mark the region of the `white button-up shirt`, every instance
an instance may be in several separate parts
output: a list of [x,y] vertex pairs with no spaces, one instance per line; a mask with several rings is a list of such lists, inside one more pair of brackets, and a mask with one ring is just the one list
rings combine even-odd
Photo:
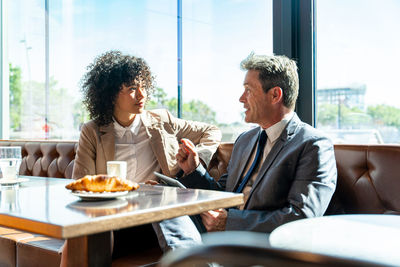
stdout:
[[[265,160],[276,142],[288,123],[294,116],[294,112],[289,112],[291,113],[286,114],[282,120],[266,129],[265,129],[267,136],[267,141],[263,153],[262,157],[257,167],[253,172],[249,180],[243,190],[244,198],[244,204],[240,205],[240,209],[243,209],[245,204],[246,203],[253,185],[257,177],[259,171]],[[248,162],[245,171],[244,170],[241,180],[244,176],[248,171],[255,157],[257,144],[253,150],[251,158]]]
[[134,120],[130,126],[125,127],[121,126],[114,118],[115,144],[115,160],[127,162],[127,179],[137,182],[144,182],[150,179],[156,180],[155,175],[152,173],[155,171],[160,172],[160,167],[152,150],[150,144],[150,140],[142,123],[140,114],[137,114]]

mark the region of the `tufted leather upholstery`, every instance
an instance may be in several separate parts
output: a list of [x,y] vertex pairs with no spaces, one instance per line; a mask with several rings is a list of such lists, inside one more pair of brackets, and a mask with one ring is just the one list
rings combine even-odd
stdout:
[[[338,184],[327,214],[340,214],[344,213],[353,214],[357,213],[368,214],[368,213],[377,214],[387,213],[392,214],[400,214],[400,145],[351,145],[339,144],[334,146],[338,172]],[[209,171],[212,176],[217,179],[225,172],[233,147],[233,143],[222,143],[213,158],[210,164]]]
[[22,157],[23,157],[20,169],[20,175],[49,177],[64,178],[71,178],[76,151],[78,145],[76,141],[45,141],[41,140],[37,141],[20,141],[0,140],[0,146],[20,146],[22,149]]
[[[327,214],[350,213],[391,213],[400,214],[400,145],[341,145],[335,145],[335,153],[338,171],[338,181],[337,188]],[[78,143],[74,141],[16,141],[0,140],[0,146],[21,146],[23,159],[20,170],[20,175],[29,175],[50,177],[71,178],[74,159]],[[5,261],[15,267],[16,257],[22,262],[33,264],[36,259],[41,263],[47,262],[49,267],[52,261],[56,267],[59,260],[62,241],[53,239],[38,242],[38,237],[34,234],[21,232],[14,235],[9,235],[9,229],[0,226],[0,267]],[[233,143],[221,143],[208,168],[209,173],[216,179],[225,173],[233,147]],[[112,263],[116,266],[125,266],[126,262],[123,258],[116,262]],[[37,253],[35,257],[26,257],[27,254]]]
[[335,194],[330,206],[330,213],[368,213],[379,214],[383,213],[400,214],[400,145],[335,145],[335,155],[337,163],[338,173],[338,182]]
[[[347,145],[339,144],[334,146],[338,172],[338,186],[329,210],[329,214],[342,213],[400,213],[400,174],[400,146],[396,145]],[[20,175],[28,175],[65,178],[71,178],[74,160],[77,148],[77,141],[20,141],[0,140],[0,146],[21,146],[23,159],[20,169]],[[221,143],[208,168],[210,175],[217,179],[225,173],[233,147],[233,143]]]
[[[24,141],[18,140],[14,141],[8,140],[0,140],[0,146],[21,146],[22,159],[19,175],[65,178],[71,178],[75,156],[77,148],[77,141],[46,141],[42,140],[34,141]],[[61,258],[61,247],[65,241],[53,238],[17,230],[12,230],[15,232],[11,232],[5,227],[0,227],[0,266],[43,266],[44,261],[47,266],[59,266]]]
[[227,172],[227,168],[231,155],[233,148],[233,143],[221,143],[217,151],[210,162],[208,169],[209,174],[217,180],[225,173]]
[[[0,146],[20,146],[22,149],[22,157],[23,157],[20,169],[20,175],[48,177],[65,178],[72,178],[72,174],[73,166],[78,144],[76,141],[56,141],[32,140],[26,141],[18,140],[14,141],[10,140],[0,140]],[[222,174],[226,173],[226,169],[228,164],[233,147],[233,143],[221,143],[218,149],[210,163],[208,170],[213,178],[219,179]]]

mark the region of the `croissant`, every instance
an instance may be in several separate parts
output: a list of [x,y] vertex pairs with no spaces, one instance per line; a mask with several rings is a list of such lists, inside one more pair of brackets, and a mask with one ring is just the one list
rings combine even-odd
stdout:
[[139,184],[135,183],[135,182],[123,179],[113,176],[112,177],[105,175],[87,175],[83,177],[66,185],[66,188],[75,191],[103,192],[109,192],[128,191],[135,190],[139,188]]

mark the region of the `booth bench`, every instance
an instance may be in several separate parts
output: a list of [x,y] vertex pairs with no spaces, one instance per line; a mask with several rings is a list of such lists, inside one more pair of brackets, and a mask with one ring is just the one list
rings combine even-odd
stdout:
[[[400,145],[343,145],[335,145],[335,153],[338,171],[338,181],[336,191],[326,214],[400,214]],[[28,267],[45,265],[48,267],[59,266],[61,258],[61,249],[64,241],[50,237],[0,226],[0,266],[11,266]],[[0,140],[0,146],[21,146],[23,158],[20,169],[20,175],[65,178],[71,178],[77,147],[77,141],[22,141]],[[209,166],[209,172],[213,177],[218,178],[225,172],[233,147],[233,143],[221,143]],[[156,261],[161,255],[149,253],[115,260],[112,265],[116,267],[121,266],[137,266]]]

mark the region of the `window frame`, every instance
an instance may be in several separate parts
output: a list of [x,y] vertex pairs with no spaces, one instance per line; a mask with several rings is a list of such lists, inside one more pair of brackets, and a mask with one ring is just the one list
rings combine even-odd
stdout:
[[296,106],[296,111],[299,117],[305,122],[313,126],[316,125],[316,114],[315,110],[316,104],[315,95],[316,85],[315,76],[316,68],[315,55],[316,51],[315,24],[315,0],[273,0],[273,50],[275,55],[285,55],[297,61],[299,77],[299,94]]
[[4,40],[4,35],[6,37],[4,24],[6,13],[5,14],[4,1],[2,0],[0,2],[0,106],[0,139],[4,139],[8,137],[9,133],[8,127],[4,127],[9,124],[9,94],[8,90],[3,88],[9,88],[9,83],[8,79],[3,78],[9,76],[8,63],[5,59],[6,51],[6,46]]
[[[315,79],[316,66],[315,57],[316,50],[315,39],[315,0],[273,0],[273,53],[279,55],[285,55],[296,60],[298,65],[299,72],[300,88],[296,108],[296,112],[302,120],[313,126],[316,126],[315,97],[316,82]],[[1,106],[0,113],[0,139],[5,139],[9,138],[9,97],[8,90],[3,88],[8,88],[8,70],[7,61],[5,58],[7,53],[5,40],[6,32],[5,26],[6,16],[4,7],[6,0],[0,0],[0,95]],[[48,7],[50,0],[44,0],[47,8],[45,16],[47,17],[46,24],[46,76],[48,76],[48,38]],[[181,93],[178,80],[178,95],[181,99]],[[46,77],[46,89],[48,89],[48,81],[49,77]],[[181,0],[177,0],[177,9],[181,3]],[[181,102],[177,107],[180,116],[180,108]],[[178,15],[178,28],[179,26],[179,13]]]

